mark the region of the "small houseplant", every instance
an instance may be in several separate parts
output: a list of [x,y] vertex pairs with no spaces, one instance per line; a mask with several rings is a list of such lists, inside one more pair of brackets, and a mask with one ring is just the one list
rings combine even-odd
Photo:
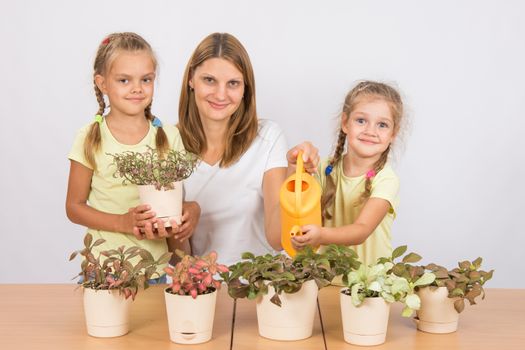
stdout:
[[416,321],[420,330],[433,333],[447,333],[456,331],[458,326],[459,315],[464,309],[466,298],[470,305],[475,305],[477,297],[485,298],[485,292],[483,288],[484,283],[493,277],[493,270],[487,272],[480,269],[483,258],[479,257],[473,261],[461,261],[456,268],[449,270],[441,266],[432,263],[424,266],[425,270],[432,271],[437,277],[435,281],[430,287],[419,289],[418,293],[422,300],[422,305],[418,313]]
[[257,314],[259,334],[264,337],[276,340],[297,340],[310,337],[312,333],[316,307],[316,302],[319,288],[329,285],[335,274],[335,266],[347,265],[358,266],[355,253],[344,256],[345,251],[332,248],[328,253],[316,253],[309,246],[301,251],[293,258],[281,254],[275,255],[268,254],[261,256],[255,256],[249,252],[242,255],[243,261],[229,267],[231,273],[222,275],[228,285],[229,295],[234,298],[246,298],[257,301]]
[[217,294],[217,290],[220,288],[222,280],[217,278],[217,274],[224,274],[228,272],[228,268],[224,265],[217,263],[217,255],[214,251],[202,257],[187,255],[182,250],[176,250],[176,254],[182,259],[173,267],[166,267],[165,271],[172,279],[172,283],[165,291],[165,297],[170,337],[173,342],[183,344],[194,344],[206,342],[211,339]]
[[[341,290],[340,298],[344,337],[346,342],[357,345],[376,345],[381,344],[385,341],[387,332],[389,312],[391,303],[398,301],[403,302],[405,306],[401,315],[408,317],[420,306],[419,297],[413,292],[416,287],[432,283],[436,277],[431,273],[425,273],[413,281],[409,281],[403,277],[396,276],[391,272],[394,265],[390,260],[394,258],[380,258],[377,263],[369,266],[361,265],[356,271],[351,271],[343,276],[343,281],[348,287]],[[404,253],[406,246],[394,249],[392,256],[397,257]],[[409,260],[410,256],[404,258]]]
[[84,257],[81,266],[81,270],[75,278],[80,278],[79,285],[83,287],[84,292],[83,299],[84,309],[88,334],[97,337],[113,337],[123,335],[129,332],[129,308],[140,287],[148,288],[148,280],[157,276],[156,270],[157,266],[167,263],[172,253],[163,254],[157,261],[147,250],[134,246],[127,249],[123,246],[114,249],[103,251],[96,257],[92,249],[104,243],[105,239],[99,239],[93,242],[93,236],[88,232],[84,238],[84,248],[72,253],[69,260],[73,260],[78,254]]
[[158,150],[148,147],[146,152],[138,152],[128,151],[118,154],[110,154],[113,158],[116,169],[114,176],[123,178],[123,184],[130,183],[138,186],[141,203],[151,205],[152,210],[156,212],[157,216],[165,222],[165,226],[170,226],[170,220],[174,219],[179,225],[182,212],[182,200],[183,196],[182,181],[190,176],[194,170],[197,163],[197,157],[191,153],[184,151],[177,151],[172,149],[162,154]]
[[449,333],[457,330],[460,313],[464,310],[465,298],[472,305],[476,304],[475,299],[480,296],[483,300],[485,296],[483,285],[493,277],[493,270],[487,272],[480,269],[482,261],[481,256],[471,262],[467,261],[458,262],[458,267],[451,270],[439,265],[432,263],[425,265],[412,265],[422,258],[412,253],[412,259],[395,263],[392,272],[409,280],[417,279],[425,273],[430,272],[436,276],[435,280],[428,286],[419,286],[415,289],[421,300],[421,307],[417,312],[416,322],[419,330],[434,333]]

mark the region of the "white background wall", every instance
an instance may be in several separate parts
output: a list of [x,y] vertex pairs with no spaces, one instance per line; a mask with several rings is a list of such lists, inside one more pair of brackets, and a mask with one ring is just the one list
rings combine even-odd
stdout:
[[274,119],[283,127],[291,145],[305,139],[314,141],[326,157],[331,150],[338,115],[345,94],[357,80],[365,78],[397,83],[410,110],[411,129],[404,141],[405,152],[398,152],[396,167],[402,181],[401,204],[393,232],[394,244],[409,244],[409,248],[438,263],[451,267],[460,259],[484,257],[484,267],[497,269],[490,287],[525,288],[525,280],[518,278],[525,242],[523,226],[524,166],[525,54],[525,3],[518,1],[281,1],[88,1],[2,1],[0,16],[0,117],[0,199],[0,283],[66,283],[77,271],[79,263],[67,263],[68,253],[80,247],[84,229],[67,221],[64,208],[69,162],[66,157],[77,129],[92,120],[97,108],[92,86],[92,63],[97,45],[108,32],[133,30],[144,36],[156,50],[161,65],[153,110],[165,123],[176,123],[181,76],[191,52],[205,35],[217,31],[234,33],[246,47],[255,67],[259,117]]

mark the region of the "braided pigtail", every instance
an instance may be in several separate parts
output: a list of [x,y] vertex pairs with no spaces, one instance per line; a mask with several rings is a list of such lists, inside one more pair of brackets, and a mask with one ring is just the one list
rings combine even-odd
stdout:
[[[84,141],[84,156],[89,165],[92,167],[93,171],[96,171],[97,165],[95,159],[95,153],[100,149],[101,143],[100,121],[96,121],[92,123],[87,135]],[[95,83],[94,86],[95,93],[99,107],[97,112],[97,116],[102,116],[106,108],[105,102],[102,91],[98,87]]]
[[169,144],[167,136],[163,129],[162,124],[159,119],[156,118],[151,112],[151,108],[152,104],[150,103],[146,108],[144,112],[146,117],[157,129],[156,138],[155,143],[156,141],[156,147],[161,157],[168,152],[169,148]]
[[365,190],[360,197],[356,204],[357,205],[363,204],[366,200],[370,197],[372,188],[372,180],[384,167],[387,161],[391,146],[387,146],[389,147],[383,152],[378,160],[374,165],[373,169],[369,170],[366,175]]
[[333,169],[342,159],[342,152],[343,154],[346,138],[346,134],[341,128],[338,135],[337,143],[333,154],[328,165],[325,170],[326,179],[326,183],[321,199],[321,203],[323,222],[332,218],[332,213],[330,213],[330,209],[332,208],[334,203],[336,190],[334,178],[334,175],[332,175]]

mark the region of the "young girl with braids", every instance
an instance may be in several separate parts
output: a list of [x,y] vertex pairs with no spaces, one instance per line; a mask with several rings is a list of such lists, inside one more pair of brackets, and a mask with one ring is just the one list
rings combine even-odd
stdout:
[[[114,33],[105,38],[99,46],[94,63],[94,88],[99,108],[93,121],[79,131],[69,154],[70,170],[66,204],[67,217],[73,222],[87,227],[95,239],[102,238],[106,240],[104,244],[96,247],[97,252],[121,246],[137,245],[148,250],[156,259],[168,250],[166,238],[174,235],[180,239],[188,238],[195,226],[200,210],[196,203],[185,203],[182,219],[183,223],[180,227],[173,221],[171,230],[165,230],[163,221],[155,219],[155,214],[148,205],[139,205],[138,188],[134,185],[123,185],[121,178],[114,178],[115,168],[111,154],[133,151],[144,152],[149,146],[165,153],[170,149],[184,149],[178,130],[175,126],[163,125],[159,119],[152,115],[151,110],[157,62],[151,47],[143,38],[134,33]],[[155,223],[163,230],[151,230]],[[106,107],[104,94],[109,103]],[[159,267],[158,272],[164,271]]]
[[321,163],[318,173],[323,190],[321,201],[324,226],[308,225],[303,226],[303,235],[292,238],[296,248],[300,249],[307,245],[318,246],[332,243],[350,245],[358,254],[361,261],[367,265],[376,262],[377,258],[391,255],[391,226],[396,214],[398,203],[399,180],[387,161],[393,143],[399,132],[403,111],[403,104],[399,94],[394,88],[382,83],[365,81],[358,84],[349,92],[345,100],[341,118],[341,124],[334,154],[331,158]]

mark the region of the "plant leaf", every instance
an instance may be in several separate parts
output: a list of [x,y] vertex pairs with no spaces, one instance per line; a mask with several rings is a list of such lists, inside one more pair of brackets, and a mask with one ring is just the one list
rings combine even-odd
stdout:
[[157,263],[160,265],[162,265],[170,261],[170,259],[172,255],[173,254],[169,252],[165,252],[158,260]]
[[415,253],[411,253],[407,255],[402,259],[402,262],[407,263],[414,263],[419,261],[423,258],[421,256]]
[[140,255],[142,259],[147,260],[154,261],[154,259],[150,252],[142,248],[139,254]]
[[69,261],[73,260],[78,254],[80,252],[76,251],[72,253],[69,258]]
[[420,306],[420,299],[418,295],[416,294],[410,294],[406,297],[405,302],[405,303],[410,309],[415,310],[419,310]]
[[93,247],[98,246],[102,244],[107,240],[101,238],[99,239],[98,239],[93,243]]
[[87,248],[89,248],[91,245],[93,238],[91,234],[89,233],[87,233],[84,238],[84,246]]
[[464,309],[465,304],[464,303],[464,299],[460,298],[454,302],[454,306],[455,310],[459,313],[461,313]]
[[407,246],[405,245],[401,246],[400,246],[394,249],[392,253],[392,260],[393,260],[403,255],[406,251],[407,250]]
[[413,286],[415,287],[420,286],[425,286],[429,285],[434,282],[434,281],[436,277],[434,273],[430,273],[426,272],[419,279],[415,281]]

